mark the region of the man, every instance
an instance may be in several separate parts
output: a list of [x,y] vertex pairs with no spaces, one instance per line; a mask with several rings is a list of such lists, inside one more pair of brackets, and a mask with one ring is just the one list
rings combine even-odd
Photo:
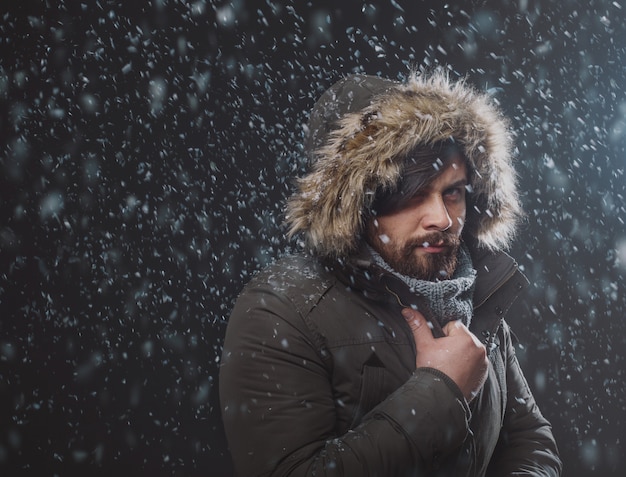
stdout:
[[517,361],[506,317],[513,313],[512,303],[528,283],[512,259],[501,250],[509,244],[520,212],[507,123],[487,96],[437,71],[430,76],[414,74],[403,84],[371,76],[349,76],[328,89],[316,104],[310,118],[306,146],[313,168],[286,205],[291,234],[303,234],[306,251],[281,259],[251,280],[238,299],[228,324],[220,374],[220,396],[226,432],[237,473],[242,476],[457,476],[560,475],[561,464],[550,426],[539,411]]

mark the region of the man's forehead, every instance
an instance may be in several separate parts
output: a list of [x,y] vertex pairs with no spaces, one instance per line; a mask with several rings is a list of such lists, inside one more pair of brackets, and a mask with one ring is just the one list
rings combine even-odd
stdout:
[[433,167],[438,173],[433,177],[433,181],[442,176],[443,175],[468,175],[468,169],[467,162],[463,156],[459,153],[455,152],[443,160],[438,159],[433,163]]
[[449,160],[448,168],[455,172],[457,172],[467,177],[468,173],[468,167],[466,162],[463,158],[459,156],[459,157],[450,161]]
[[468,177],[467,166],[463,160],[456,160],[448,161],[441,169],[439,173],[430,181],[424,185],[423,189],[428,189],[460,183],[468,184]]

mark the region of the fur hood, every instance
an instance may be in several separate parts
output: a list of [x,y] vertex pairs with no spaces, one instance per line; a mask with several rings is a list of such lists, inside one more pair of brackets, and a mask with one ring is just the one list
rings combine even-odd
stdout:
[[324,93],[314,106],[308,125],[305,148],[312,170],[298,181],[298,189],[287,203],[287,221],[290,236],[303,232],[308,247],[319,257],[344,257],[358,250],[365,219],[377,192],[395,190],[402,176],[404,159],[416,146],[427,146],[451,138],[460,145],[469,163],[472,192],[468,196],[467,216],[464,235],[473,237],[478,246],[492,250],[506,248],[512,238],[520,208],[515,174],[512,164],[512,139],[507,120],[502,116],[490,97],[473,89],[463,81],[452,82],[441,69],[429,75],[413,73],[405,83],[364,75],[352,75],[341,80]]

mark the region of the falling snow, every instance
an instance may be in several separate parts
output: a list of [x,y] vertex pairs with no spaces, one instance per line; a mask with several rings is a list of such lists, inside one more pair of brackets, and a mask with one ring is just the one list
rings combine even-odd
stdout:
[[[300,2],[283,0],[191,1],[158,0],[131,2],[98,1],[38,3],[39,8],[13,1],[1,11],[0,101],[2,112],[0,259],[0,474],[58,475],[96,469],[108,476],[118,468],[130,473],[229,475],[230,467],[219,416],[217,378],[225,327],[234,298],[251,276],[277,256],[298,245],[284,239],[282,203],[293,187],[293,177],[307,169],[300,148],[308,112],[322,91],[346,73],[363,72],[403,79],[411,69],[448,65],[450,72],[489,92],[507,114],[516,133],[519,179],[527,214],[512,252],[533,284],[518,320],[510,323],[522,343],[517,354],[544,414],[552,421],[568,475],[620,475],[626,465],[623,428],[626,423],[626,333],[624,279],[626,275],[626,152],[626,10],[616,1],[357,2]],[[289,344],[276,329],[277,344],[289,350]]]

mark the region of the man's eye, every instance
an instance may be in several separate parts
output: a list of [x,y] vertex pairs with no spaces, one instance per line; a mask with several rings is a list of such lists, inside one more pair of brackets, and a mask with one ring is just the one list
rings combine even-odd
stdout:
[[455,187],[457,188],[452,188],[445,191],[444,195],[451,198],[457,198],[462,196],[464,191],[464,189],[460,187]]

